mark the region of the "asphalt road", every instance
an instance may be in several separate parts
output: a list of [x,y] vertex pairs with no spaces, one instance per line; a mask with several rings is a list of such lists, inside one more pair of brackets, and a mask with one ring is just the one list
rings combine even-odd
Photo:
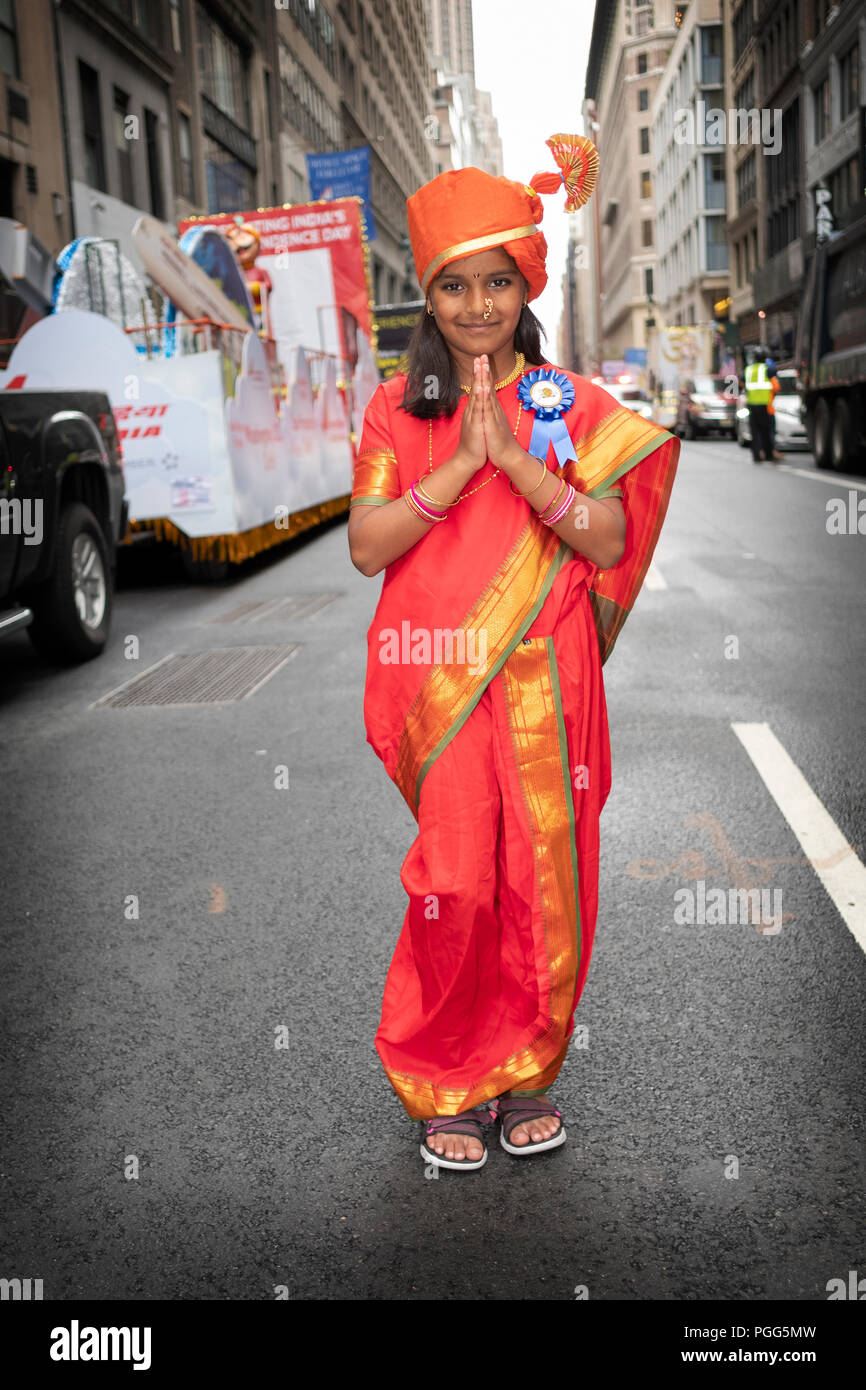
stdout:
[[[21,634],[0,648],[4,854],[2,1276],[43,1278],[45,1299],[271,1299],[282,1285],[293,1299],[572,1299],[582,1285],[592,1299],[826,1299],[827,1280],[866,1270],[863,1239],[863,955],[731,727],[734,721],[767,722],[862,860],[866,852],[863,750],[865,538],[826,532],[826,500],[849,493],[848,481],[813,473],[809,457],[757,468],[733,443],[686,443],[655,568],[665,587],[645,588],[606,669],[614,786],[603,815],[599,924],[593,962],[577,1017],[589,1046],[572,1049],[554,1091],[570,1136],[563,1149],[524,1162],[494,1146],[482,1172],[426,1178],[416,1130],[391,1091],[373,1048],[383,981],[406,903],[398,875],[414,823],[365,741],[361,709],[366,631],[380,586],[350,566],[344,520],[226,584],[197,588],[141,552],[125,571],[108,652],[73,672],[44,666]],[[113,708],[92,703],[171,652],[296,642],[293,657],[248,699],[223,706]],[[749,924],[676,925],[674,893],[703,877],[708,887],[756,883],[782,892],[783,930],[768,936]],[[341,595],[314,616],[213,622],[245,601],[324,592]],[[139,639],[138,661],[123,655],[128,636]]]

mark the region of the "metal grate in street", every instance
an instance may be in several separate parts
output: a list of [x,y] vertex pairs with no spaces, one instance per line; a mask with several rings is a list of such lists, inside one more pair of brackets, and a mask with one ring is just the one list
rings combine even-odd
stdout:
[[207,624],[222,624],[242,622],[258,622],[268,619],[285,619],[308,620],[318,615],[344,595],[340,592],[327,592],[277,596],[269,599],[247,600],[221,614],[207,620]]
[[277,646],[235,647],[169,655],[152,667],[95,701],[91,707],[117,707],[225,704],[248,698],[288,662],[299,649],[299,644],[285,644]]

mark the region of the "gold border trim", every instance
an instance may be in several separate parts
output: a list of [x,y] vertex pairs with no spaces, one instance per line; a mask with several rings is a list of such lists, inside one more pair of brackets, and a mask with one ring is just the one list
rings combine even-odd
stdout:
[[460,1113],[527,1082],[542,1091],[555,1080],[568,1049],[581,950],[575,817],[553,639],[541,637],[515,647],[502,667],[502,690],[530,838],[541,911],[537,921],[546,968],[546,978],[539,978],[539,995],[549,1002],[540,1010],[547,1021],[532,1042],[494,1066],[485,1077],[464,1088],[437,1086],[433,1081],[384,1067],[390,1083],[412,1119]]
[[528,224],[523,226],[509,229],[455,244],[438,254],[428,265],[421,278],[421,287],[425,296],[430,281],[435,274],[448,260],[455,259],[468,254],[504,244],[509,241],[536,234],[540,229],[536,224]]

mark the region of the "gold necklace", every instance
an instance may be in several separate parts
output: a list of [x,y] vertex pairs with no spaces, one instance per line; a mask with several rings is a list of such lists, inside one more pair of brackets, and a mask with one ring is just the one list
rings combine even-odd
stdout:
[[[495,384],[493,389],[498,390],[510,384],[514,381],[522,374],[525,364],[525,355],[519,352],[515,356],[515,365],[510,374]],[[470,394],[471,388],[461,385],[460,390],[466,394]]]
[[[522,373],[525,365],[525,355],[517,352],[514,369],[508,376],[495,384],[494,390],[498,390],[513,383]],[[495,478],[501,470],[498,466],[492,475],[468,492],[462,493],[449,505],[452,506],[470,496]],[[431,417],[428,421],[428,474],[433,472],[433,422]],[[513,431],[515,439],[518,433],[522,412],[522,400],[519,399],[517,416]],[[471,389],[461,386],[461,390],[468,395]]]

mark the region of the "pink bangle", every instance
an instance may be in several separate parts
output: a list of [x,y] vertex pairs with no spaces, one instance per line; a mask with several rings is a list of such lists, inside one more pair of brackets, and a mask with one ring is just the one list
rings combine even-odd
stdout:
[[405,495],[408,505],[423,519],[434,523],[446,520],[448,515],[447,510],[440,512],[434,512],[429,502],[424,502],[418,492],[413,481]]
[[555,493],[548,504],[543,507],[541,511],[537,514],[542,521],[547,521],[547,514],[555,511],[562,498],[566,493],[567,484],[565,480],[560,477],[558,486]]
[[563,518],[571,508],[577,494],[574,488],[571,484],[567,484],[567,492],[564,500],[556,511],[551,516],[544,518],[546,524],[550,526],[555,524]]

